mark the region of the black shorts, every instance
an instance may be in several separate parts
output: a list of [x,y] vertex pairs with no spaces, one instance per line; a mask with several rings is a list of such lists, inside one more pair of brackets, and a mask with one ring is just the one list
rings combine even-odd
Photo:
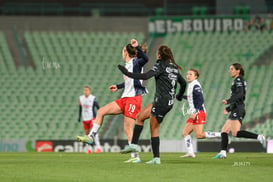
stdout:
[[245,116],[245,110],[243,109],[235,109],[231,111],[229,117],[230,120],[239,120],[242,125],[242,122]]
[[154,100],[151,112],[151,116],[155,117],[157,119],[158,123],[161,123],[163,120],[166,114],[171,110],[173,106],[173,102],[171,100],[169,103],[169,99],[166,99],[162,98],[160,99],[156,99]]

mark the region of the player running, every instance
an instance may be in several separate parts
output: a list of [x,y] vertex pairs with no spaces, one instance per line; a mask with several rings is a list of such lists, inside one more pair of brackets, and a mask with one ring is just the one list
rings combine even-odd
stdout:
[[[96,112],[95,109],[99,109],[100,108],[95,96],[91,94],[91,89],[89,86],[85,86],[83,91],[84,95],[80,96],[79,99],[79,113],[78,122],[81,122],[81,118],[82,116],[82,121],[85,134],[86,135],[88,135],[93,126],[93,121],[96,116]],[[98,135],[96,135],[95,140],[96,148],[95,153],[99,153],[102,151]],[[90,146],[86,153],[88,153],[86,154],[92,153],[92,147]]]
[[[111,115],[124,114],[124,129],[128,139],[128,143],[130,144],[132,139],[134,123],[137,115],[141,109],[142,100],[141,95],[145,94],[147,93],[146,88],[142,86],[142,82],[138,79],[133,79],[128,77],[124,75],[124,82],[120,84],[110,86],[109,88],[112,92],[116,92],[119,89],[125,88],[121,97],[121,98],[104,106],[98,110],[97,116],[93,123],[93,127],[88,136],[77,136],[77,140],[87,143],[92,144],[103,122],[104,115]],[[122,53],[123,59],[126,63],[126,67],[130,72],[135,73],[141,73],[143,70],[143,66],[148,62],[148,58],[139,46],[137,40],[132,39],[130,44],[124,46]],[[139,58],[135,57],[138,52]],[[136,157],[134,154],[132,154],[132,157]]]
[[221,151],[213,158],[217,159],[221,159],[226,158],[226,154],[228,143],[228,135],[231,130],[233,136],[235,137],[239,137],[255,139],[259,140],[261,144],[262,144],[265,149],[266,145],[266,141],[265,136],[242,130],[240,130],[245,114],[245,102],[244,104],[246,93],[247,88],[246,86],[246,82],[244,79],[244,74],[245,72],[241,64],[237,63],[235,63],[230,66],[229,72],[231,77],[235,79],[234,80],[231,87],[231,96],[230,98],[226,100],[222,100],[223,105],[230,105],[224,109],[224,113],[225,115],[229,113],[230,112],[229,118],[228,119],[222,128],[221,133],[222,138],[221,141]]
[[[190,107],[189,112],[190,110],[190,117],[186,123],[185,128],[184,126],[183,134],[186,146],[187,152],[184,156],[180,156],[183,157],[195,157],[191,136],[190,133],[194,132],[196,139],[213,138],[221,137],[221,133],[219,132],[205,132],[203,131],[203,127],[206,122],[206,112],[204,104],[204,99],[203,94],[202,87],[198,80],[199,74],[198,70],[194,69],[190,69],[187,73],[187,80],[189,83],[187,91],[187,96],[185,96],[185,99],[187,99]],[[177,95],[177,100],[182,100],[182,95]]]
[[[159,47],[157,53],[157,57],[158,61],[151,70],[144,74],[140,74],[128,72],[126,68],[120,65],[118,66],[121,71],[126,75],[132,78],[146,80],[152,77],[155,77],[156,83],[156,91],[154,99],[153,104],[148,105],[144,110],[143,116],[147,115],[147,113],[151,110],[150,117],[151,143],[153,152],[153,159],[147,162],[147,164],[160,164],[160,157],[159,146],[160,142],[158,130],[166,114],[172,109],[174,101],[177,84],[178,81],[181,84],[179,93],[183,92],[185,81],[179,73],[179,68],[181,71],[181,67],[175,63],[172,53],[171,49],[164,45]],[[125,153],[136,152],[139,150],[137,145],[139,137],[143,127],[143,125],[140,120],[135,127],[134,131],[133,136],[132,144],[128,145],[121,153]]]

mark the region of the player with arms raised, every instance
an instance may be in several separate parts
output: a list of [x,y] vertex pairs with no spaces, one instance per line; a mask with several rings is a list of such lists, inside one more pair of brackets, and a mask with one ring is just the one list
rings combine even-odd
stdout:
[[[142,82],[138,79],[133,79],[128,77],[124,75],[124,82],[120,84],[110,86],[109,88],[112,92],[116,92],[119,89],[125,88],[121,97],[121,98],[108,104],[104,106],[98,110],[97,116],[93,123],[94,125],[88,136],[77,136],[78,140],[83,142],[92,144],[103,122],[104,115],[111,115],[124,114],[124,129],[128,139],[128,143],[130,144],[132,139],[133,131],[133,127],[135,122],[136,116],[140,111],[141,109],[142,100],[141,95],[145,94],[147,93],[146,88],[142,86]],[[122,53],[123,59],[126,63],[126,67],[130,72],[137,73],[141,73],[143,70],[143,66],[148,62],[148,58],[139,46],[137,40],[132,39],[130,44],[123,47]],[[136,153],[132,153],[130,158],[128,162],[131,162],[133,160],[138,160],[138,156]],[[136,56],[138,52],[138,57]]]

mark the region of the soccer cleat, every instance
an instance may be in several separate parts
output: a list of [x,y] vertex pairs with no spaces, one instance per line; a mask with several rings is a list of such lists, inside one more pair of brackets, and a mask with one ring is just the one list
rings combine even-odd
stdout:
[[184,158],[195,158],[195,154],[194,153],[190,154],[191,153],[187,153],[184,155],[179,157]]
[[265,147],[266,149],[266,139],[264,135],[258,135],[258,139],[262,145],[264,149]]
[[140,158],[138,157],[136,157],[134,161],[131,162],[134,163],[141,163],[142,162]]
[[101,153],[102,151],[102,149],[101,148],[97,148],[95,151],[95,153]]
[[87,154],[91,154],[92,152],[92,150],[88,149],[86,153]]
[[140,158],[138,157],[132,157],[128,160],[123,162],[126,163],[141,163],[142,162]]
[[120,153],[123,154],[134,152],[139,152],[138,146],[135,144],[131,144],[127,146],[122,150],[121,151]]
[[82,136],[78,136],[76,137],[78,141],[89,144],[90,145],[91,145],[95,142],[94,141],[93,137],[90,137],[86,135]]
[[226,155],[225,155],[220,152],[221,153],[219,153],[214,157],[212,158],[217,159],[225,159],[226,157]]
[[156,157],[151,160],[145,163],[148,164],[152,164],[156,165],[161,164],[160,158]]

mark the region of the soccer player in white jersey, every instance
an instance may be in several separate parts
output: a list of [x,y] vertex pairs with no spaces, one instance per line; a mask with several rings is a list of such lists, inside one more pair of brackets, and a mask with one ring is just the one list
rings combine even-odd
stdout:
[[[78,122],[81,122],[81,117],[82,119],[83,126],[85,134],[86,135],[88,135],[90,131],[93,127],[93,120],[94,120],[96,116],[96,112],[95,109],[99,110],[98,109],[100,108],[95,96],[91,94],[91,89],[89,86],[85,86],[83,91],[84,95],[81,95],[79,98],[79,115]],[[100,153],[102,150],[100,144],[99,137],[97,134],[94,139],[95,140],[96,148],[95,153]],[[87,150],[86,154],[92,153],[92,147],[90,146],[91,147]]]
[[[119,89],[124,89],[123,93],[120,99],[118,99],[104,106],[98,110],[97,116],[94,122],[94,126],[90,132],[88,136],[77,136],[77,139],[82,142],[92,144],[95,138],[98,134],[99,129],[102,125],[104,116],[108,115],[112,115],[123,114],[124,116],[124,130],[126,134],[128,139],[128,143],[131,144],[133,133],[133,128],[135,123],[136,115],[140,112],[141,108],[142,100],[141,96],[147,93],[146,88],[142,85],[142,81],[139,79],[134,79],[127,76],[123,74],[124,82],[122,83],[110,86],[109,88],[112,92],[116,92]],[[147,56],[140,47],[137,40],[131,39],[131,44],[127,44],[122,51],[122,57],[126,64],[125,66],[128,71],[135,73],[139,73],[143,72],[143,66],[149,61]],[[139,157],[137,153],[131,153],[131,158],[124,162],[131,162],[140,161]]]
[[[203,131],[203,127],[206,122],[206,109],[205,111],[203,92],[201,85],[198,80],[199,74],[198,70],[194,69],[190,69],[187,73],[187,80],[189,83],[187,91],[187,96],[183,98],[188,100],[188,101],[190,108],[190,114],[191,114],[184,128],[183,133],[187,151],[187,153],[180,157],[195,157],[191,136],[190,134],[194,131],[195,137],[198,139],[213,138],[218,138],[222,137],[220,132],[205,132]],[[181,95],[177,97],[178,100],[182,100],[182,95]]]

